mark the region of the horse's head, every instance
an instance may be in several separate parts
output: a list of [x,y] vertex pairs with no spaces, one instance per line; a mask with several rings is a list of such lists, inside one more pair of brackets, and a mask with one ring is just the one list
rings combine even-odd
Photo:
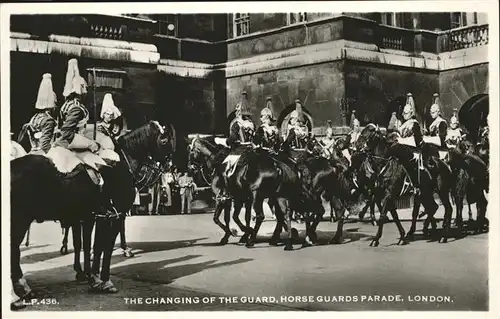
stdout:
[[351,143],[351,136],[350,134],[341,137],[336,140],[335,145],[338,149],[343,150],[349,148],[349,147]]
[[378,126],[372,123],[370,123],[363,129],[358,138],[356,142],[356,149],[360,152],[365,152],[372,151],[378,146],[385,142],[384,136],[382,132]]
[[141,160],[148,157],[152,158],[156,162],[166,162],[167,158],[175,151],[176,140],[175,142],[175,131],[172,125],[162,126],[158,121],[151,121],[132,131],[127,133],[119,138],[118,143],[120,147],[136,160]]
[[216,150],[215,142],[212,143],[209,139],[200,137],[196,135],[191,141],[188,146],[188,167],[194,171],[195,171],[206,162],[209,157],[213,155]]
[[311,136],[309,136],[306,140],[306,150],[312,154],[316,156],[318,156],[322,154],[324,149],[322,145],[320,143],[315,137]]

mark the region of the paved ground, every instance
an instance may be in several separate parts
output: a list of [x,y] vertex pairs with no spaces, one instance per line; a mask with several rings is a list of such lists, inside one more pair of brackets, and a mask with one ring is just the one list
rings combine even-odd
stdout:
[[[269,237],[275,222],[265,221],[257,246],[250,249],[236,244],[239,238],[232,238],[226,247],[215,246],[223,233],[213,223],[211,214],[166,216],[134,216],[127,219],[127,235],[129,243],[137,256],[126,260],[117,249],[112,261],[112,279],[120,292],[114,295],[94,295],[88,293],[86,284],[76,284],[71,266],[73,255],[60,256],[61,229],[57,223],[33,224],[31,232],[31,246],[22,250],[22,266],[28,280],[40,298],[51,298],[57,300],[57,305],[38,305],[25,310],[219,310],[479,310],[488,310],[488,238],[486,234],[470,236],[444,244],[424,240],[420,237],[407,246],[397,246],[398,233],[394,224],[386,225],[379,248],[369,247],[369,240],[377,230],[369,224],[355,223],[345,225],[344,243],[340,245],[325,245],[336,231],[336,225],[325,221],[319,225],[320,245],[303,249],[296,243],[294,251],[284,251],[282,247],[271,247],[264,241]],[[441,301],[417,301],[423,298],[437,298]],[[402,211],[402,217],[409,217],[409,211]],[[300,232],[304,225],[295,225]],[[409,229],[409,223],[404,222],[405,229]]]

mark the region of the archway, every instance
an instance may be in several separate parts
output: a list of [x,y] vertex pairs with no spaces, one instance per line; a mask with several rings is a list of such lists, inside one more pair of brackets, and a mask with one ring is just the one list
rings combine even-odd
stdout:
[[480,128],[488,125],[487,119],[489,114],[489,94],[478,94],[468,99],[461,107],[458,114],[460,124],[468,131],[472,138],[476,138]]
[[[282,136],[286,136],[287,132],[287,128],[289,119],[290,119],[291,113],[295,110],[296,106],[295,104],[290,104],[281,112],[277,120],[277,126],[280,130],[280,132]],[[310,112],[303,106],[302,109],[304,114],[306,118],[308,128],[311,133],[313,126],[314,128],[314,123]]]

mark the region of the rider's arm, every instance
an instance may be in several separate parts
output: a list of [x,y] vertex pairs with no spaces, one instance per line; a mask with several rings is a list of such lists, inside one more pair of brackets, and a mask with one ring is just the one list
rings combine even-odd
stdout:
[[264,129],[261,127],[259,127],[255,133],[254,135],[253,142],[254,144],[259,146],[263,144],[262,143],[264,139]]
[[235,123],[231,128],[229,136],[226,142],[228,146],[232,148],[239,141],[240,135],[240,127],[238,123]]
[[40,146],[42,150],[46,153],[50,150],[54,133],[54,131],[56,126],[56,122],[53,118],[49,117],[48,116],[41,124],[41,131],[42,135],[40,139]]
[[421,131],[420,124],[416,121],[413,123],[412,130],[416,145],[418,146],[419,145],[423,142],[422,132]]
[[440,137],[441,143],[445,142],[446,141],[447,133],[447,126],[446,122],[443,121],[439,124],[438,129],[438,136]]
[[77,130],[77,126],[80,121],[85,118],[84,112],[78,107],[74,107],[69,110],[65,120],[60,130],[61,134],[61,137],[57,144],[64,147],[68,147],[72,142],[74,137]]

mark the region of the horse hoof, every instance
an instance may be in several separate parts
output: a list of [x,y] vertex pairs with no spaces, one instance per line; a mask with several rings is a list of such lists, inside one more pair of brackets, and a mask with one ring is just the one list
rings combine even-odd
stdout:
[[287,244],[284,248],[285,251],[293,251],[294,249],[292,245],[291,244]]
[[293,239],[297,239],[299,238],[299,234],[296,228],[292,228],[291,231],[291,235]]
[[27,241],[26,240],[25,247],[29,247],[29,241]]
[[379,245],[379,241],[377,240],[372,240],[371,244],[370,242],[370,247],[378,247]]
[[341,242],[340,238],[334,238],[328,243],[336,245],[341,244]]
[[278,246],[279,242],[280,241],[276,239],[272,239],[269,241],[269,245],[274,246]]
[[414,239],[414,235],[412,234],[407,234],[404,239],[406,240],[404,241],[410,241]]
[[19,310],[25,308],[27,306],[23,299],[18,299],[10,304],[10,307],[11,311],[14,311]]
[[225,237],[223,238],[219,241],[219,245],[226,245],[228,242],[228,238]]
[[77,273],[75,277],[77,282],[84,282],[88,281],[88,277],[85,273],[81,272],[80,272],[78,273]]
[[313,246],[312,245],[310,242],[306,241],[302,244],[301,248],[305,248]]
[[247,242],[245,246],[248,248],[254,247],[255,244],[252,242]]
[[409,243],[405,238],[401,238],[398,242],[398,245],[405,246],[403,245],[408,245]]
[[245,235],[241,237],[239,241],[240,244],[246,243],[247,242],[247,238],[249,238]]
[[110,280],[108,280],[101,285],[100,289],[102,293],[107,293],[111,294],[118,293],[118,290],[113,284]]
[[60,250],[61,255],[66,255],[68,253],[68,249],[67,246],[65,246],[63,245]]
[[446,237],[442,237],[441,239],[440,237],[439,243],[447,243],[447,238]]
[[130,258],[135,256],[131,250],[129,249],[125,249],[127,250],[123,250],[123,256],[127,258]]

